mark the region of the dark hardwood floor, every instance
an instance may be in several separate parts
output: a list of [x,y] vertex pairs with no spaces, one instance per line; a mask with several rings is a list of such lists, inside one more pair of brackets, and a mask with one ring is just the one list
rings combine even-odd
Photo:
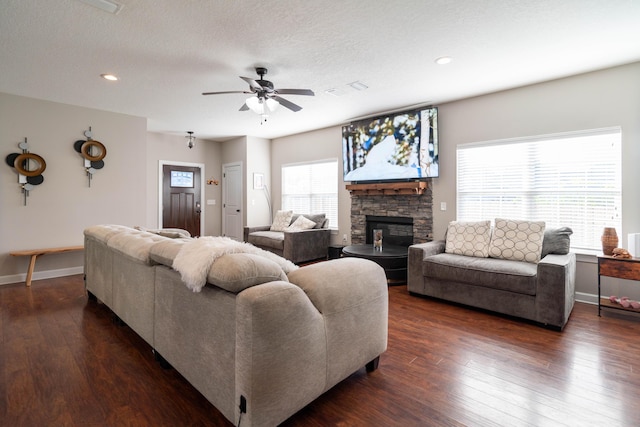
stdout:
[[[606,311],[600,319],[595,306],[577,303],[566,329],[561,333],[517,320],[433,300],[409,296],[405,286],[390,287],[389,345],[377,371],[369,375],[362,368],[286,421],[287,426],[640,426],[640,318]],[[86,300],[81,276],[34,281],[30,289],[21,284],[0,286],[0,426],[227,426],[232,425],[174,370],[164,370],[155,362],[149,346],[126,326],[117,326],[106,306]]]

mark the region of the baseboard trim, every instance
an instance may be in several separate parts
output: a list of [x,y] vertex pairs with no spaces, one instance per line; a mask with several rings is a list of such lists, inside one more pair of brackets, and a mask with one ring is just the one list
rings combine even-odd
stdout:
[[[74,267],[62,269],[34,272],[33,275],[32,280],[37,280],[61,277],[73,275],[77,274],[81,274],[85,271],[83,265],[78,267]],[[0,285],[5,285],[18,283],[26,281],[26,272],[21,274],[12,275],[4,276],[0,276]]]
[[589,304],[596,305],[598,304],[598,296],[594,294],[585,293],[581,292],[576,292],[575,295],[575,301]]
[[[68,276],[78,274],[83,274],[84,269],[83,265],[78,267],[75,267],[63,269],[34,272],[32,280],[38,280]],[[598,295],[581,292],[575,292],[575,301],[588,304],[597,305]],[[6,276],[0,276],[0,285],[14,284],[26,281],[26,273],[20,274]]]

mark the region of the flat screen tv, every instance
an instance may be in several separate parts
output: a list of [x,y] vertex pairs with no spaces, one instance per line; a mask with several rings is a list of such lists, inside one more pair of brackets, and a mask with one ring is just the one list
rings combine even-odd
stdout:
[[439,172],[438,152],[437,107],[424,107],[418,109],[387,114],[352,122],[342,128],[343,181],[354,183],[367,183],[422,180],[438,176]]

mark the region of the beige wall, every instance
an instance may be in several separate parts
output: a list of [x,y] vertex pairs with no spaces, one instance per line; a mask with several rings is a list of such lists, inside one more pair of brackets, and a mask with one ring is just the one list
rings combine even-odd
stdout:
[[[626,245],[627,233],[640,232],[640,192],[636,188],[640,178],[640,169],[636,164],[640,157],[640,63],[628,65],[511,90],[439,105],[440,177],[433,180],[434,238],[443,238],[448,222],[456,219],[456,145],[465,143],[615,126],[621,126],[623,131],[623,221],[622,230],[618,230],[622,245]],[[282,164],[336,157],[340,159],[341,127],[337,126],[312,132],[275,139],[272,145],[272,169],[275,207],[280,206],[280,168]],[[597,293],[597,270],[594,256],[579,256],[577,276],[578,299],[594,301],[593,295]],[[339,199],[340,213],[340,235],[333,236],[334,241],[350,230],[350,201],[348,193],[341,184]],[[632,282],[606,280],[609,286],[605,292],[640,299],[640,289]],[[440,202],[447,202],[447,211],[440,211]]]
[[[448,222],[456,218],[456,145],[465,143],[580,130],[620,126],[622,130],[622,230],[617,230],[620,238],[620,246],[626,246],[628,233],[640,233],[640,193],[637,189],[637,184],[640,180],[640,169],[636,164],[640,158],[640,63],[628,65],[464,100],[441,105],[439,109],[440,163],[441,176],[434,181],[434,236],[443,238]],[[597,269],[595,256],[580,256],[577,271],[577,286],[578,298],[595,302],[591,295],[597,295]],[[632,283],[607,279],[608,287],[605,294],[627,295],[640,300],[640,289]],[[448,210],[444,212],[438,209],[442,201],[447,202]]]
[[[254,137],[247,137],[247,153],[245,174],[246,190],[246,211],[245,225],[250,226],[259,226],[271,224],[271,218],[269,204],[270,195],[272,190],[271,177],[271,140]],[[254,189],[254,173],[262,174],[264,178],[265,189]]]
[[[281,168],[283,164],[296,163],[330,159],[338,159],[340,177],[342,177],[341,136],[341,127],[337,126],[276,139],[272,143],[272,192],[273,208],[275,212],[281,208]],[[347,238],[350,239],[351,230],[350,215],[350,196],[341,179],[339,180],[338,199],[339,210],[338,221],[338,230],[332,233],[332,243],[341,243],[343,234],[347,234]],[[333,228],[337,224],[329,224]]]
[[[146,118],[136,117],[0,93],[0,143],[3,159],[10,153],[19,153],[18,143],[27,136],[31,151],[43,157],[47,164],[43,183],[32,190],[25,207],[16,171],[3,162],[0,171],[0,284],[23,281],[28,262],[26,257],[10,257],[9,252],[16,250],[75,245],[83,244],[83,231],[87,226],[104,223],[158,227],[158,168],[159,160],[203,164],[205,177],[221,180],[222,146],[219,142],[197,140],[194,149],[188,149],[183,135],[168,135],[146,132]],[[85,139],[83,132],[92,126],[93,138],[106,146],[105,167],[95,173],[89,188],[81,156],[72,147],[76,140]],[[78,273],[82,271],[83,261],[82,253],[65,253],[38,258],[34,279]],[[221,230],[221,186],[205,185],[205,199],[203,206],[205,220],[204,235],[219,235]],[[206,199],[216,200],[216,205],[206,205]]]
[[[146,119],[9,95],[0,93],[0,143],[4,155],[19,151],[17,145],[25,136],[29,138],[32,152],[42,155],[48,163],[44,183],[33,190],[26,206],[22,206],[22,199],[15,171],[7,165],[0,167],[0,284],[19,281],[19,274],[24,275],[27,260],[9,257],[8,252],[19,249],[81,244],[83,227],[96,223],[143,224],[152,227],[157,223],[157,160],[204,163],[207,177],[221,178],[221,166],[226,163],[242,162],[245,178],[245,224],[261,225],[265,209],[260,193],[253,190],[253,172],[265,172],[265,182],[269,183],[273,211],[281,207],[281,168],[283,164],[337,158],[341,166],[341,126],[336,126],[268,141],[259,138],[241,137],[222,143],[200,141],[193,150],[183,149],[184,137],[146,133]],[[456,217],[455,151],[457,145],[470,142],[616,126],[621,126],[623,134],[623,220],[620,243],[625,246],[627,233],[640,232],[640,192],[636,188],[640,175],[636,162],[640,159],[640,62],[610,69],[445,104],[439,105],[440,177],[433,180],[434,236],[443,237],[447,223]],[[73,144],[90,125],[96,138],[107,146],[106,167],[97,172],[89,189],[80,156],[73,149]],[[595,257],[581,256],[577,273],[578,298],[589,300],[597,292]],[[63,254],[44,258],[38,262],[37,271],[76,271],[82,264],[81,254]],[[341,182],[339,190],[339,231],[331,237],[334,243],[341,241],[343,234],[350,234],[350,197]],[[605,292],[640,299],[640,290],[633,282],[609,281]],[[220,234],[220,202],[215,208],[206,206],[206,234]],[[206,198],[221,200],[221,186],[207,187]],[[439,211],[440,202],[447,202],[447,211]],[[271,144],[270,160],[266,149]],[[258,209],[252,210],[253,199]]]
[[[0,170],[0,284],[21,281],[26,271],[28,259],[24,257],[17,258],[9,256],[9,251],[83,244],[83,228],[94,224],[113,223],[132,225],[144,224],[146,219],[147,180],[146,169],[146,119],[138,117],[61,104],[0,93],[0,144],[3,161]],[[43,183],[31,191],[24,207],[17,174],[4,160],[8,154],[21,152],[17,144],[28,137],[30,151],[43,157],[47,164]],[[102,142],[106,148],[105,167],[95,173],[89,188],[82,157],[73,148],[74,141],[85,139],[83,134],[91,125],[94,140]],[[36,271],[50,271],[49,276],[80,272],[83,264],[82,252],[42,256],[36,266]]]

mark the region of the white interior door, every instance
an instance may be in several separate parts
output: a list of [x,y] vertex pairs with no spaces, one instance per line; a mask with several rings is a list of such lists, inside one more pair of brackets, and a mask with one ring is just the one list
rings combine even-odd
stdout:
[[239,241],[243,240],[242,200],[242,163],[232,163],[223,165],[223,235],[232,239]]

